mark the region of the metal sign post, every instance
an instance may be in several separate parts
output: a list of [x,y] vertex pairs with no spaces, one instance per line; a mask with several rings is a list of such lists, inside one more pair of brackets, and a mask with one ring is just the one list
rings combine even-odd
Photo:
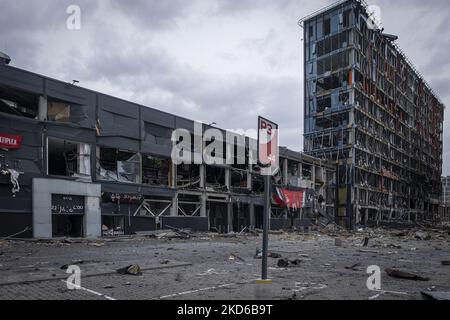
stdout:
[[258,120],[258,161],[261,168],[261,173],[265,175],[265,200],[263,224],[262,264],[262,275],[261,280],[266,281],[268,277],[267,258],[268,260],[268,233],[271,211],[271,181],[273,172],[278,168],[278,125],[266,119],[259,117]]

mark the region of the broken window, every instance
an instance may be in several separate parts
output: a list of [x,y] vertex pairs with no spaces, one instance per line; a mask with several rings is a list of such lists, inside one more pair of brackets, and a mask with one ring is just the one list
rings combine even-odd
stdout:
[[206,166],[205,168],[206,174],[206,181],[205,179],[206,187],[207,189],[211,189],[217,191],[226,191],[225,170],[226,172],[225,167]]
[[142,160],[142,183],[145,184],[159,186],[169,186],[169,173],[171,165],[170,160],[158,157],[151,156],[147,155],[143,155]]
[[111,148],[100,148],[100,152],[98,162],[98,178],[102,180],[111,181],[130,183],[140,183],[140,169],[141,163],[139,154]]
[[91,146],[87,144],[75,142],[49,137],[48,140],[48,174],[51,175],[65,176],[81,178],[86,177],[90,177],[91,173],[90,158],[91,150]]
[[231,187],[232,187],[234,191],[244,191],[246,190],[242,190],[247,188],[247,172],[244,170],[234,169],[234,167],[231,171]]
[[28,93],[27,92],[11,88],[6,86],[0,85],[0,112],[29,118],[36,119],[38,114],[38,106],[39,96]]
[[64,122],[69,122],[70,120],[70,112],[71,106],[68,104],[63,102],[49,101],[47,107],[47,118],[49,121]]
[[196,216],[200,216],[200,211],[202,206],[200,197],[198,196],[192,195],[180,194],[178,198],[178,215],[181,216],[188,216],[192,217]]
[[352,22],[351,23],[352,11],[350,8],[343,13],[343,27],[345,28],[350,27]]
[[325,18],[323,27],[324,29],[324,36],[326,36],[330,34],[331,32],[331,22],[330,18],[327,19],[326,20]]
[[257,194],[260,194],[264,193],[264,180],[263,176],[259,174],[253,173],[252,176],[252,191]]
[[199,188],[200,186],[200,167],[199,165],[189,164],[182,164],[177,166],[177,187],[180,188],[187,188],[189,189],[194,188]]

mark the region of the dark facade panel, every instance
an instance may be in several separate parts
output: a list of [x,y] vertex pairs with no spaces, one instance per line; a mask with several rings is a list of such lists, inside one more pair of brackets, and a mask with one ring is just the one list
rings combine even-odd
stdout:
[[71,107],[70,114],[70,122],[73,123],[77,124],[83,127],[94,128],[95,128],[95,118],[96,120],[95,113],[95,104],[91,104],[87,105],[76,105]]
[[41,95],[43,94],[43,78],[37,75],[30,73],[11,67],[0,66],[0,84],[16,88],[33,93]]
[[151,155],[164,157],[168,158],[171,157],[172,147],[165,144],[157,144],[144,141],[142,143],[142,153]]
[[[4,181],[2,176],[2,180],[0,180],[0,203],[2,204],[0,208],[0,212],[6,212],[13,213],[11,212],[27,213],[31,213],[32,209],[32,203],[31,201],[32,197],[31,190],[31,186],[21,185],[21,189],[20,192],[16,193],[14,198],[11,190],[12,188],[12,184]],[[6,182],[5,184],[2,183]]]
[[270,228],[271,230],[275,230],[290,229],[291,227],[291,220],[287,219],[279,218],[271,218],[270,221]]
[[81,142],[93,144],[96,142],[95,136],[95,132],[94,130],[64,126],[48,123],[46,124],[47,130],[46,135],[49,137],[64,139],[76,142]]
[[133,194],[141,194],[145,196],[152,196],[172,198],[175,194],[175,189],[166,188],[150,187],[152,186],[132,185],[133,184],[128,185],[123,183],[116,183],[102,182],[102,192],[118,193]]
[[14,234],[19,233],[27,228],[31,228],[27,232],[18,234],[15,238],[32,238],[33,234],[31,229],[32,227],[32,213],[6,213],[0,212],[0,221],[3,221],[0,224],[0,237],[7,237]]
[[49,100],[53,98],[66,102],[81,105],[88,105],[95,106],[96,99],[95,94],[85,89],[71,85],[71,84],[49,79],[45,79],[46,92]]
[[132,138],[137,140],[140,139],[139,124],[139,108],[137,105],[103,95],[99,95],[99,107],[100,135],[105,137],[117,137]]
[[194,121],[186,119],[180,117],[176,117],[175,123],[175,127],[178,129],[185,129],[191,132],[192,133],[194,133]]
[[139,152],[140,147],[139,146],[139,141],[134,139],[129,139],[122,137],[98,137],[98,146],[120,149],[135,152]]
[[162,222],[162,229],[168,229],[169,227],[176,228],[188,228],[194,230],[192,231],[204,232],[208,231],[208,217],[178,217],[180,216],[174,217],[166,216],[161,218]]
[[164,112],[149,108],[143,107],[141,108],[142,116],[141,114],[142,120],[142,121],[155,124],[173,129],[174,127],[175,129],[175,116]]

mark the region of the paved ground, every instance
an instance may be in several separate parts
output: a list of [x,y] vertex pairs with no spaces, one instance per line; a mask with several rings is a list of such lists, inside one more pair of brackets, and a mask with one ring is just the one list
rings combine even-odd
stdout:
[[[439,234],[431,240],[417,240],[410,236],[395,236],[391,233],[381,232],[370,235],[369,246],[362,247],[363,240],[367,233],[326,235],[318,233],[303,235],[293,233],[270,235],[270,249],[286,258],[302,260],[299,265],[286,268],[277,267],[278,259],[269,258],[269,274],[274,284],[262,288],[254,283],[260,275],[261,259],[254,259],[255,251],[261,246],[262,236],[242,236],[231,238],[211,234],[197,235],[191,240],[176,240],[139,238],[90,243],[44,243],[8,241],[0,241],[0,299],[226,299],[365,299],[422,299],[420,292],[429,290],[438,291],[450,291],[450,266],[443,266],[441,261],[450,259],[450,245],[448,234]],[[68,276],[60,266],[76,263],[82,269],[81,290],[68,290],[65,282]],[[367,266],[378,265],[382,271],[381,286],[384,294],[367,290]],[[396,268],[430,278],[429,282],[391,278],[383,271],[387,268]],[[135,263],[139,264],[144,270],[141,276],[119,275],[113,270]],[[334,245],[336,236],[343,241],[342,247]]]

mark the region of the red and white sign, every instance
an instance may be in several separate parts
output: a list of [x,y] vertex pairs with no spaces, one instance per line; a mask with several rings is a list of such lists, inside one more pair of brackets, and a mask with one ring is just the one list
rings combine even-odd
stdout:
[[19,149],[21,146],[22,140],[22,136],[17,135],[13,135],[0,133],[0,148],[11,149]]
[[260,164],[266,167],[270,167],[272,171],[278,168],[279,162],[278,134],[278,125],[275,123],[259,116],[258,121],[258,159]]
[[273,199],[277,205],[284,208],[286,207],[292,209],[300,209],[304,207],[305,205],[305,192],[304,190],[300,191],[292,191],[285,189],[280,188],[276,187],[276,192],[273,196]]

